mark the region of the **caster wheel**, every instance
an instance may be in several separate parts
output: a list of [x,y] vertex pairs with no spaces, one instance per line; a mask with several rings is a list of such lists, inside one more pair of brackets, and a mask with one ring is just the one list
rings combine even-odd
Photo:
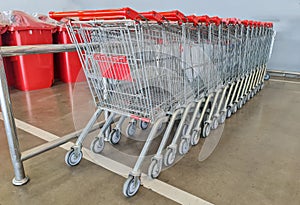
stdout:
[[181,155],[185,155],[189,150],[190,146],[189,145],[189,141],[185,138],[183,138],[180,143],[179,146],[179,152]]
[[230,107],[227,109],[227,114],[226,112],[227,116],[225,117],[230,118],[232,114],[232,111]]
[[236,113],[238,108],[236,103],[235,103],[232,108],[232,113]]
[[215,130],[215,128],[216,130],[219,124],[218,123],[218,119],[215,117],[214,116],[212,123],[211,129]]
[[132,122],[131,121],[127,127],[126,132],[126,134],[129,136],[134,136],[134,135],[136,131],[136,123]]
[[264,83],[262,83],[260,87],[260,89],[261,91],[264,87]]
[[65,161],[67,165],[71,166],[75,166],[79,164],[81,160],[83,155],[82,152],[83,151],[77,152],[72,148],[70,148],[72,149],[68,151],[65,157]]
[[250,100],[251,98],[251,94],[250,92],[247,96],[246,102]]
[[222,111],[219,117],[219,123],[222,124],[224,123],[226,119],[226,115],[224,111]]
[[254,91],[255,90],[251,91],[250,96],[250,98],[253,98],[254,96]]
[[194,130],[191,137],[191,145],[195,146],[196,145],[198,144],[200,139],[200,135],[201,131],[196,131]]
[[123,186],[123,194],[127,197],[131,197],[135,195],[138,191],[141,184],[141,181],[139,177],[135,176],[136,177],[132,176],[129,176],[125,182]]
[[109,137],[109,142],[113,145],[114,145],[118,144],[121,138],[121,134],[120,129],[114,129],[110,132]]
[[150,165],[148,169],[148,176],[152,179],[154,179],[158,177],[161,171],[162,167],[162,165],[158,160],[154,159],[155,160],[152,160]]
[[257,86],[254,90],[254,97],[256,95],[258,91],[258,87]]
[[140,127],[142,130],[146,130],[148,127],[149,123],[147,122],[141,121],[140,123]]
[[211,127],[209,123],[205,123],[202,131],[202,137],[205,138],[209,136],[211,129]]
[[168,148],[165,154],[164,158],[164,162],[165,166],[169,166],[173,164],[175,160],[176,154],[176,150],[174,150],[170,148]]
[[270,74],[268,73],[266,73],[264,77],[264,80],[267,81],[270,79]]
[[96,137],[92,142],[90,148],[94,153],[99,154],[102,152],[105,146],[104,137],[100,136],[102,137]]
[[238,101],[237,108],[240,109],[241,109],[243,105],[243,99],[241,99]]
[[182,136],[186,135],[188,127],[188,124],[184,124],[182,128]]

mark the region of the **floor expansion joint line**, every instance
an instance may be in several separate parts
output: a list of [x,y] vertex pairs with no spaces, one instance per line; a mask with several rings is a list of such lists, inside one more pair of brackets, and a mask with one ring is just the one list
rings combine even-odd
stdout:
[[268,81],[281,82],[295,84],[300,84],[300,82],[296,81],[280,80],[278,79],[271,79]]
[[[153,180],[148,179],[148,177],[144,174],[142,174],[141,180],[144,187],[153,191],[156,193],[176,202],[181,204],[198,205],[213,205],[213,204],[187,192],[166,183],[157,179]],[[91,152],[89,149],[83,148],[83,158],[106,169],[126,178],[128,176],[123,173],[130,173],[131,168],[125,165],[113,160],[101,155],[97,155]],[[15,119],[16,127],[33,135],[48,142],[60,138],[53,134],[39,128],[17,119]],[[70,149],[75,143],[69,142],[60,146],[60,147],[66,150]],[[3,120],[1,111],[0,119]]]

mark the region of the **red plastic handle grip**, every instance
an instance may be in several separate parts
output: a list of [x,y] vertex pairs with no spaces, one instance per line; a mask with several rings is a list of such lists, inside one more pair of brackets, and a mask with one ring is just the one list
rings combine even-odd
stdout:
[[242,20],[241,22],[244,26],[248,26],[249,25],[249,21],[247,20]]
[[187,19],[189,23],[193,23],[195,27],[196,26],[197,26],[199,21],[198,17],[194,15],[190,15],[186,17],[188,18]]
[[136,20],[140,20],[140,15],[134,10],[130,8],[126,7],[126,8],[117,9],[97,10],[88,10],[78,11],[58,12],[52,12],[54,11],[49,12],[49,16],[54,19],[59,21],[63,18],[70,18],[75,17],[88,19],[106,19],[108,18],[112,20],[113,19],[120,19],[120,17],[128,19]]
[[224,24],[228,25],[229,23],[229,18],[221,18],[221,22]]
[[268,22],[268,26],[269,28],[273,28],[273,23],[272,22]]
[[250,20],[249,19],[248,24],[251,28],[252,27],[254,26],[254,21]]
[[139,14],[146,18],[146,19],[151,21],[155,21],[159,23],[163,23],[165,20],[164,16],[163,16],[157,12],[155,11],[151,11],[147,12],[139,12]]
[[173,10],[175,11],[171,11],[159,12],[159,14],[163,15],[166,19],[170,21],[174,21],[187,22],[187,17],[181,12],[177,10]]
[[205,15],[201,16],[198,16],[198,22],[205,23],[209,23],[209,18],[210,20],[209,16]]
[[210,18],[210,23],[213,23],[218,26],[219,25],[221,24],[221,18],[220,18],[216,16]]

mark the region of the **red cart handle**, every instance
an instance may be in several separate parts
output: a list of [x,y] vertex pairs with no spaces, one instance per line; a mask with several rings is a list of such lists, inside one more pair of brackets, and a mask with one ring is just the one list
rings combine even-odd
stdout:
[[139,14],[146,18],[146,19],[151,21],[155,21],[159,23],[162,23],[167,19],[159,13],[155,11],[150,11],[148,12],[139,12]]
[[254,21],[250,20],[249,19],[248,24],[251,28],[252,27],[254,26]]
[[266,27],[271,28],[273,28],[273,23],[271,22],[267,22],[266,25]]
[[198,16],[198,22],[204,23],[208,24],[209,22],[210,17],[206,15],[202,15],[204,16]]
[[188,17],[187,15],[187,19],[189,23],[193,23],[194,26],[197,26],[199,22],[199,18],[197,16],[193,15],[189,15]]
[[216,16],[210,18],[210,23],[213,23],[218,26],[221,24],[221,18],[220,18]]
[[163,15],[167,20],[171,21],[186,22],[187,22],[187,18],[183,13],[178,10],[173,10],[175,11],[171,11],[159,12],[159,14]]
[[117,9],[97,10],[88,10],[78,11],[58,12],[49,11],[49,16],[54,19],[59,21],[63,18],[69,18],[76,17],[80,19],[90,20],[93,19],[110,19],[108,20],[121,19],[119,18],[125,19],[140,20],[140,15],[134,10],[130,8],[126,7],[126,8]]
[[221,18],[221,22],[224,24],[228,25],[229,23],[229,18]]
[[247,20],[242,20],[241,22],[246,28],[249,24],[249,21]]

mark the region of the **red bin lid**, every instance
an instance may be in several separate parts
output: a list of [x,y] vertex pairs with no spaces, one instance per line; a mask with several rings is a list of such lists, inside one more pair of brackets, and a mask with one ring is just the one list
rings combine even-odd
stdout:
[[15,10],[7,13],[7,18],[9,19],[10,23],[9,27],[8,28],[9,31],[24,30],[30,30],[34,29],[43,30],[51,30],[55,29],[55,26],[41,21],[26,13],[22,11],[19,11]]

